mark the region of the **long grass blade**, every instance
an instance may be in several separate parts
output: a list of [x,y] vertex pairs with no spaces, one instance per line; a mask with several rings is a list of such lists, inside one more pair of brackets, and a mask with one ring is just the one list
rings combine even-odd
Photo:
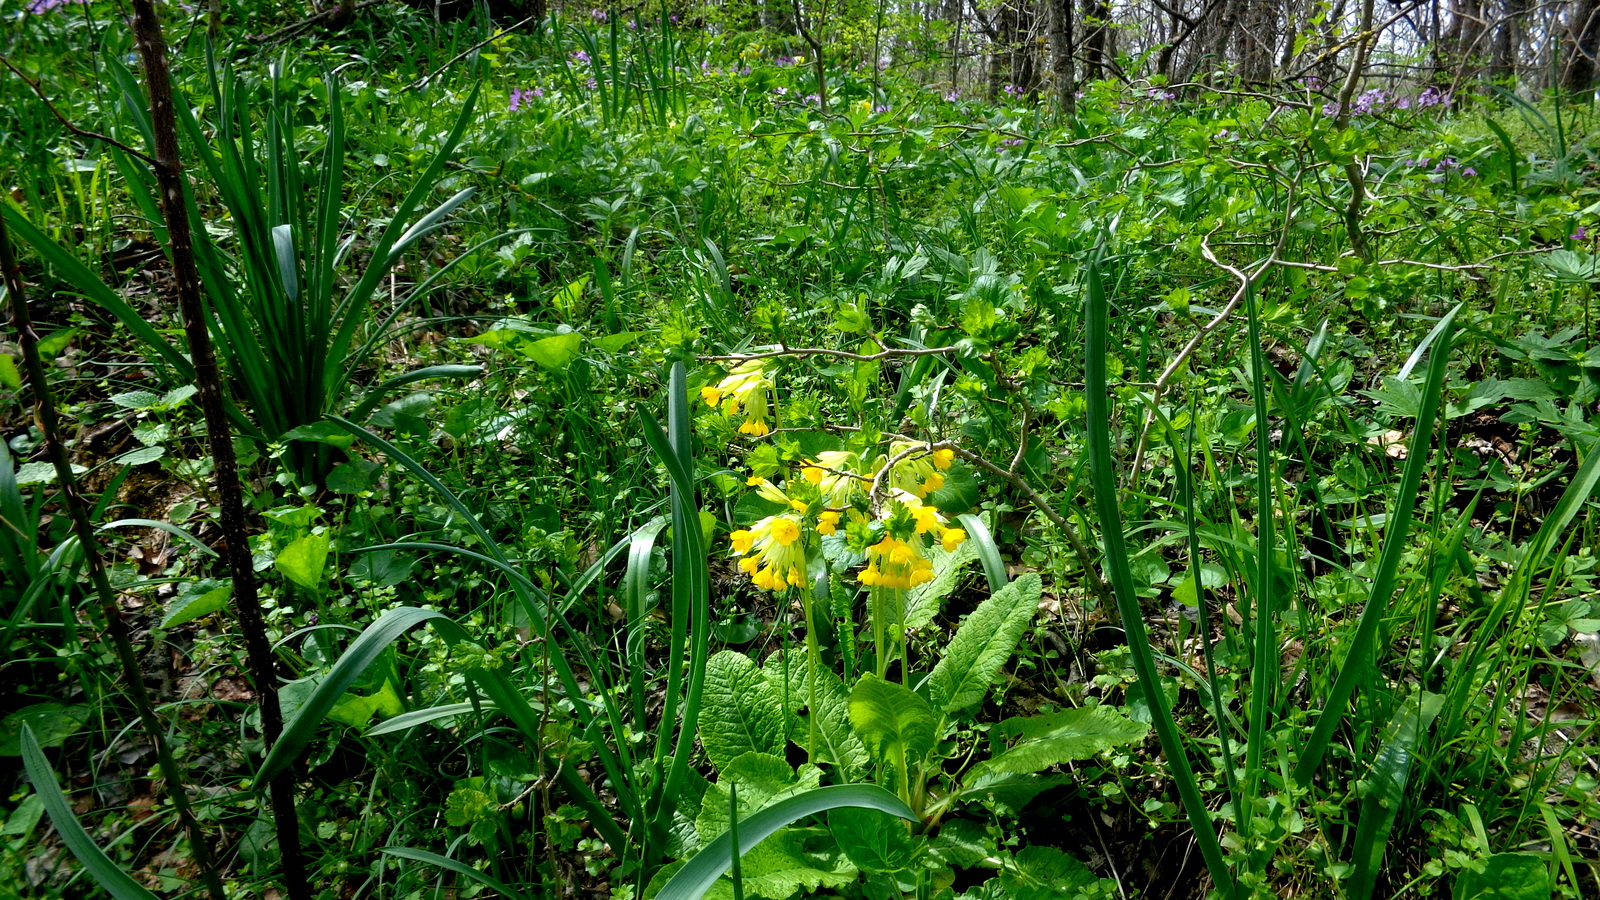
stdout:
[[53,771],[30,727],[24,723],[21,736],[24,765],[29,779],[63,843],[84,866],[94,880],[117,900],[156,900],[156,896],[119,868],[95,843],[73,814]]
[[386,847],[379,850],[383,854],[426,864],[442,868],[471,880],[511,900],[528,900],[527,896],[517,891],[494,878],[457,860],[427,851],[401,847]]
[[327,714],[344,694],[389,645],[415,626],[428,621],[448,618],[438,611],[401,606],[386,612],[365,629],[338,660],[328,674],[302,704],[291,721],[286,722],[283,733],[267,754],[256,776],[257,783],[264,784],[291,764],[311,739]]
[[992,535],[983,520],[974,514],[966,513],[956,516],[977,552],[986,576],[991,593],[998,592],[1009,583],[1009,578],[1002,558]]
[[[1348,702],[1358,683],[1371,677],[1370,662],[1382,622],[1394,592],[1398,567],[1405,549],[1424,469],[1428,464],[1434,424],[1440,404],[1454,330],[1448,329],[1440,336],[1431,359],[1422,400],[1398,490],[1395,506],[1386,524],[1384,545],[1370,594],[1349,645],[1342,667],[1322,706],[1317,723],[1292,774],[1301,785],[1309,784],[1321,765],[1322,759],[1338,725],[1343,721]],[[1444,323],[1452,323],[1459,306],[1446,315]]]
[[1104,540],[1106,570],[1113,586],[1133,665],[1152,707],[1152,720],[1209,873],[1226,896],[1237,897],[1239,892],[1228,866],[1160,683],[1129,564],[1118,500],[1119,491],[1111,453],[1111,411],[1108,401],[1107,364],[1109,307],[1097,263],[1091,263],[1088,272],[1087,340],[1085,369],[1090,477]]
[[1444,701],[1443,696],[1420,691],[1409,696],[1396,712],[1389,726],[1390,736],[1381,747],[1367,779],[1368,791],[1361,803],[1350,877],[1345,886],[1345,896],[1351,900],[1369,900],[1379,873],[1388,839],[1403,800],[1416,745],[1422,735],[1439,713]]

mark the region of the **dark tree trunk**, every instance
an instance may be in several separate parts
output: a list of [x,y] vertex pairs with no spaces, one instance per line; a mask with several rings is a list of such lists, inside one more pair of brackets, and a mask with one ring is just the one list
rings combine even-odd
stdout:
[[1082,21],[1085,29],[1084,48],[1086,80],[1096,80],[1107,77],[1109,70],[1108,63],[1111,57],[1110,36],[1111,9],[1109,3],[1104,0],[1083,0]]
[[1568,92],[1584,92],[1594,89],[1598,70],[1597,56],[1600,52],[1600,0],[1577,0],[1572,5],[1572,17],[1569,22],[1567,38],[1562,47],[1565,57],[1562,73],[1561,87]]
[[1059,109],[1069,113],[1074,107],[1074,61],[1072,57],[1073,45],[1073,0],[1048,0],[1052,88],[1056,95]]

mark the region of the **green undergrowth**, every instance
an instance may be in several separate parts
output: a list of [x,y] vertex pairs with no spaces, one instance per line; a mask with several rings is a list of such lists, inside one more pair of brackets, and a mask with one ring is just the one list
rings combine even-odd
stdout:
[[[878,72],[835,50],[824,111],[805,42],[765,32],[711,34],[646,10],[516,28],[381,6],[341,31],[256,41],[286,20],[265,6],[232,12],[212,44],[204,22],[167,9],[204,279],[253,517],[251,547],[284,680],[285,739],[266,749],[220,562],[215,494],[149,168],[134,155],[69,131],[14,73],[1,79],[3,201],[80,473],[171,744],[236,894],[286,890],[264,787],[272,773],[293,771],[314,897],[740,897],[1581,897],[1599,891],[1595,754],[1600,351],[1594,341],[1597,212],[1592,107],[1492,92],[1337,121],[1314,91],[1255,96],[1095,83],[1072,110],[964,97],[916,65]],[[163,897],[201,883],[121,689],[8,334],[0,336],[0,678],[0,859],[0,897],[131,896],[110,870]],[[131,42],[112,5],[96,1],[24,17],[4,52],[72,122],[142,152],[150,132]],[[1350,162],[1365,185],[1352,217]]]

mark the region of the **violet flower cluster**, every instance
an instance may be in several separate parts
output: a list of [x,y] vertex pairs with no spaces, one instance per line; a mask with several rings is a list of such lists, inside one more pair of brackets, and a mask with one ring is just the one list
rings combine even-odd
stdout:
[[[1360,117],[1391,110],[1403,111],[1413,109],[1421,110],[1436,107],[1450,107],[1453,102],[1453,94],[1430,85],[1413,97],[1375,88],[1365,91],[1352,101],[1349,112],[1352,117]],[[1330,101],[1322,107],[1323,114],[1330,117],[1338,115],[1340,108],[1336,101]]]
[[1463,166],[1451,155],[1434,160],[1426,157],[1403,160],[1403,164],[1411,167],[1426,168],[1431,164],[1432,172],[1428,177],[1431,182],[1443,182],[1449,172],[1456,171],[1462,177],[1476,177],[1478,173],[1472,166]]
[[515,89],[511,92],[509,102],[509,111],[514,112],[518,111],[524,102],[530,103],[545,96],[542,88],[536,87],[530,90]]

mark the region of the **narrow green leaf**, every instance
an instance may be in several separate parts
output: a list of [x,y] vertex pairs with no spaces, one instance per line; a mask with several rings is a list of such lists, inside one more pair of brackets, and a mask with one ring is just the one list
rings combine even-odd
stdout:
[[202,542],[192,533],[178,525],[165,521],[140,518],[121,519],[101,525],[97,530],[106,531],[122,527],[137,527],[156,528],[178,537],[208,556],[218,558],[218,553]]
[[1403,799],[1415,748],[1420,738],[1438,715],[1444,703],[1443,695],[1419,691],[1407,697],[1395,714],[1388,728],[1390,735],[1380,748],[1367,780],[1368,792],[1361,801],[1355,846],[1352,855],[1352,872],[1345,886],[1345,896],[1351,900],[1369,900],[1381,869],[1385,847]]
[[[879,810],[916,822],[916,814],[906,803],[883,789],[872,785],[834,785],[814,789],[779,802],[748,816],[738,824],[743,847],[754,847],[780,829],[808,816],[838,808],[853,807]],[[731,835],[725,833],[712,841],[686,863],[662,888],[654,900],[700,900],[731,864],[733,855]]]
[[427,851],[401,847],[385,847],[380,850],[383,854],[436,866],[458,874],[478,883],[511,900],[528,900],[524,895],[490,876],[457,860]]
[[1003,560],[991,534],[984,522],[976,515],[968,513],[956,517],[968,535],[968,540],[975,548],[982,563],[991,592],[999,592],[1009,581]]
[[25,725],[22,731],[22,746],[25,769],[36,794],[44,804],[45,809],[62,841],[100,886],[118,900],[156,900],[156,896],[123,871],[101,850],[74,816],[53,772],[30,728]]
[[283,733],[267,754],[256,776],[256,784],[264,785],[292,763],[313,736],[328,713],[354,683],[390,644],[416,625],[435,620],[450,621],[442,612],[401,606],[386,612],[365,629],[339,659],[311,695],[302,704],[292,720],[286,723]]
[[1113,417],[1108,400],[1107,357],[1111,344],[1109,334],[1109,307],[1097,261],[1092,261],[1087,274],[1088,285],[1085,371],[1090,479],[1105,548],[1104,565],[1111,581],[1134,669],[1157,707],[1153,722],[1207,869],[1224,896],[1238,897],[1240,893],[1224,854],[1160,684],[1129,563],[1118,498],[1121,494],[1111,452]]
[[1393,510],[1387,522],[1384,542],[1373,584],[1341,669],[1321,707],[1317,723],[1292,774],[1300,784],[1310,785],[1338,725],[1344,720],[1347,704],[1358,682],[1370,676],[1370,662],[1383,619],[1393,598],[1399,564],[1404,554],[1425,468],[1433,455],[1429,453],[1436,416],[1439,408],[1454,334],[1450,326],[1460,306],[1446,314],[1430,363],[1420,413],[1416,420]]

